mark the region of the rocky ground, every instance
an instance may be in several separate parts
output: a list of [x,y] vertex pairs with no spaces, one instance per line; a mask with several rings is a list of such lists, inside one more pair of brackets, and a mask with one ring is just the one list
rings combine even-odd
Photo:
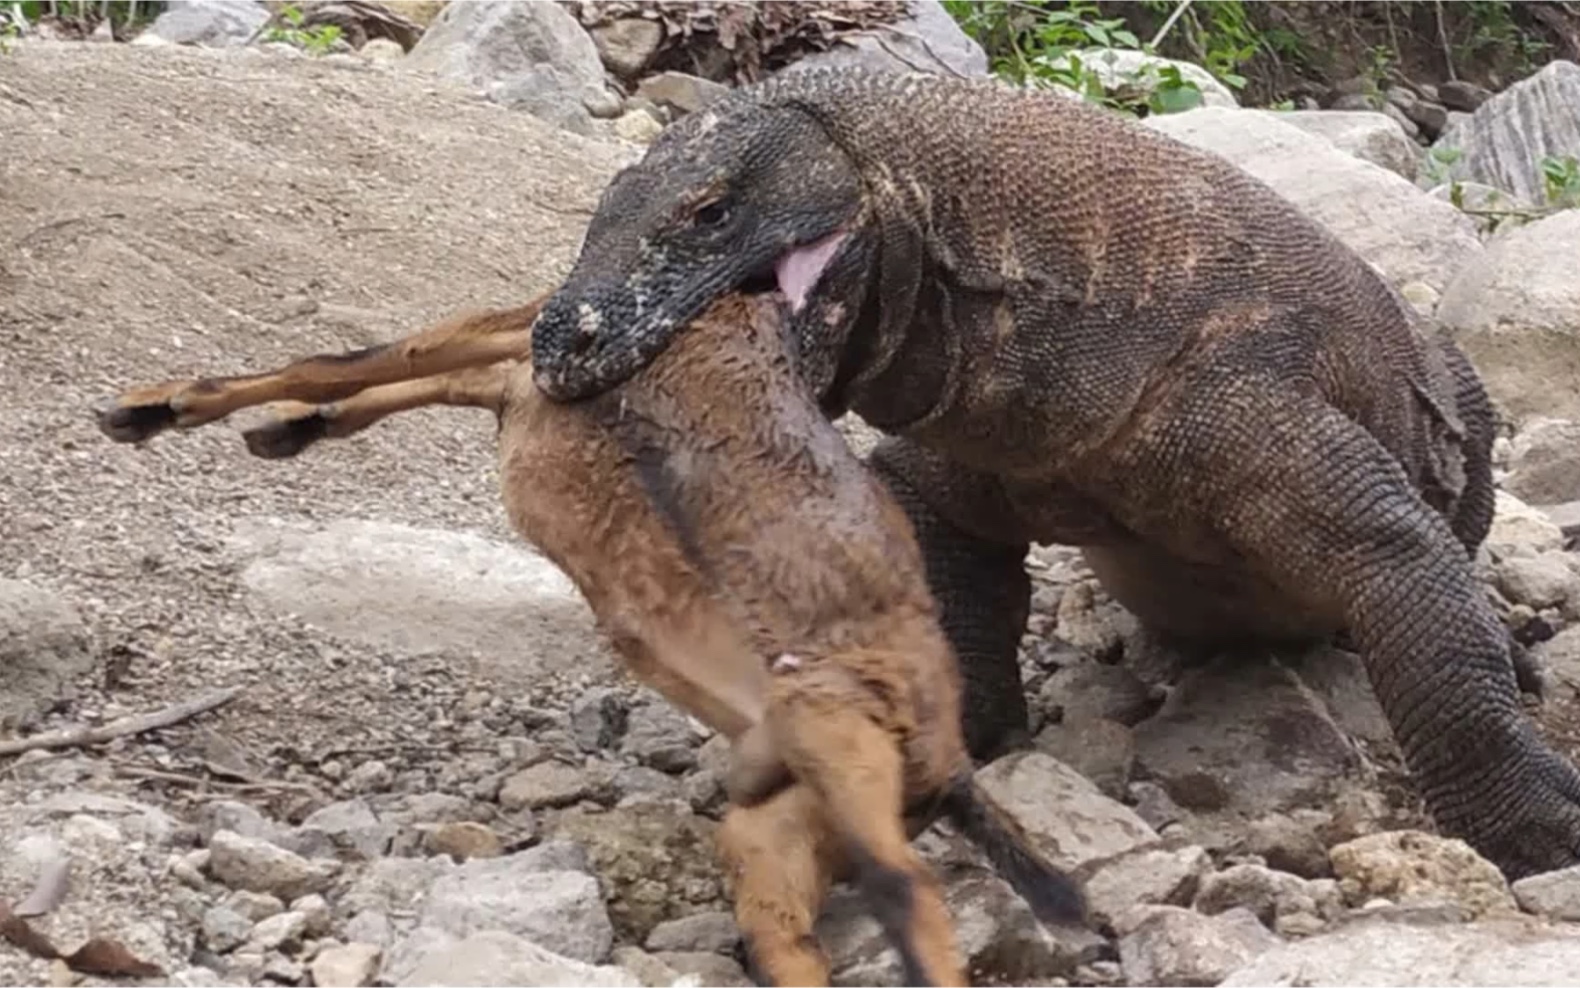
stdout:
[[[512,537],[498,505],[491,422],[463,411],[421,410],[287,464],[250,459],[228,423],[132,449],[108,443],[93,426],[92,404],[126,385],[201,372],[227,373],[390,338],[461,307],[518,302],[564,274],[600,187],[637,146],[589,139],[408,73],[347,56],[315,60],[259,49],[203,50],[28,42],[0,64],[0,739],[156,710],[226,687],[241,687],[231,702],[175,726],[104,744],[0,757],[0,900],[16,904],[68,861],[64,901],[31,923],[67,952],[89,937],[114,937],[176,984],[595,984],[744,983],[737,939],[709,842],[720,808],[721,741],[619,675],[567,580]],[[1023,667],[1039,730],[1033,747],[984,768],[982,779],[1060,861],[1085,877],[1101,932],[1045,931],[974,853],[941,825],[919,839],[940,871],[978,982],[1060,984],[1580,983],[1580,870],[1508,884],[1463,845],[1430,836],[1355,657],[1329,647],[1298,655],[1222,656],[1190,666],[1144,642],[1069,551],[1048,548],[1029,560],[1038,587]],[[1580,570],[1556,520],[1575,524],[1573,506],[1542,513],[1507,497],[1483,562],[1511,624],[1542,638],[1550,688],[1532,713],[1571,756],[1580,758],[1580,628]],[[1410,218],[1370,211],[1383,266],[1436,292],[1482,243],[1456,226],[1416,250],[1432,199],[1369,164],[1310,207],[1340,226],[1362,179],[1412,197]],[[819,928],[843,984],[898,984],[898,963],[856,901],[841,890]],[[1564,476],[1562,428],[1536,423],[1501,447],[1511,480]],[[0,983],[73,983],[86,977],[0,941]]]

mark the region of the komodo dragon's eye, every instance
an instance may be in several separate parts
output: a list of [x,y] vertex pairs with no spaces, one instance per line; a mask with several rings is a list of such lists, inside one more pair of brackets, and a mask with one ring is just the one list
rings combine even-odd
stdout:
[[718,226],[727,221],[730,216],[730,205],[725,199],[715,199],[698,207],[693,214],[693,221],[695,225],[702,227],[711,227]]

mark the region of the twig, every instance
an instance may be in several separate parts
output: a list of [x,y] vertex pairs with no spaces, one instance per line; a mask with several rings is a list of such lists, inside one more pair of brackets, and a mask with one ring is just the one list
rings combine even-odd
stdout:
[[[881,31],[908,38],[919,43],[940,67],[958,78],[968,78],[965,74],[956,69],[943,59],[929,41],[918,34],[886,24],[876,25]],[[887,53],[913,70],[925,72],[929,70],[914,63],[890,46],[878,33],[873,38]]]
[[161,781],[198,788],[209,786],[235,792],[288,790],[317,793],[321,791],[311,785],[275,780],[252,782],[231,782],[220,779],[211,779],[189,774],[153,769],[118,762],[113,765],[117,773],[128,777]]
[[1155,51],[1157,46],[1163,39],[1190,5],[1193,0],[1181,0],[1154,36],[1148,46]]
[[430,753],[443,752],[448,753],[490,751],[494,750],[493,746],[478,743],[446,742],[429,743],[392,741],[392,742],[342,746],[329,749],[313,757],[313,761],[318,764],[331,759],[354,755],[363,755],[393,753]]
[[1516,217],[1531,220],[1541,219],[1551,215],[1558,210],[1537,208],[1533,209],[1505,209],[1461,207],[1460,211],[1465,214],[1473,216],[1496,217]]
[[0,743],[0,757],[14,755],[33,750],[66,747],[86,747],[122,737],[170,726],[227,703],[242,691],[243,687],[237,686],[220,690],[149,713],[120,719],[97,727],[82,726],[44,733]]
[[1447,76],[1450,81],[1458,81],[1453,62],[1452,52],[1447,33],[1442,0],[1434,0],[1435,15],[1439,41],[1445,59]]

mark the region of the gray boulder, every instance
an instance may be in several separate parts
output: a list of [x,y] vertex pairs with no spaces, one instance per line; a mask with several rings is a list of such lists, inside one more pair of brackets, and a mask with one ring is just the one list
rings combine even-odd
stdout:
[[1509,190],[1521,198],[1538,203],[1544,200],[1544,183],[1539,162],[1549,156],[1580,155],[1580,64],[1557,60],[1481,104],[1470,118],[1451,122],[1436,143],[1462,152],[1450,171],[1455,177],[1474,180]]
[[1561,921],[1580,922],[1580,865],[1530,876],[1513,883],[1511,890],[1520,907],[1526,911]]
[[1120,957],[1126,984],[1141,986],[1209,986],[1218,984],[1227,974],[1281,943],[1248,910],[1238,909],[1210,917],[1178,906],[1140,906],[1121,920]]
[[419,917],[419,926],[463,939],[486,931],[504,931],[577,961],[596,964],[608,958],[614,932],[604,906],[597,879],[582,871],[563,870],[560,855],[543,853],[541,848],[502,857],[469,860],[435,882],[425,899]]
[[979,770],[976,778],[986,792],[1025,829],[1037,847],[1058,866],[1072,870],[1086,863],[1117,855],[1158,842],[1158,834],[1129,808],[1105,795],[1073,768],[1041,752],[1020,752],[1003,757]]
[[566,986],[570,988],[634,988],[643,984],[634,975],[618,967],[594,965],[552,952],[522,937],[502,930],[485,930],[462,937],[428,931],[421,932],[387,963],[382,982],[403,986]]
[[139,37],[141,44],[173,43],[209,47],[226,47],[244,44],[268,20],[270,13],[263,3],[252,0],[174,0]]
[[1452,331],[1486,382],[1489,391],[1508,416],[1521,423],[1538,416],[1580,420],[1580,261],[1580,210],[1563,210],[1540,220],[1508,230],[1493,239],[1479,263],[1468,264],[1447,284],[1436,317]]
[[1451,205],[1428,198],[1405,178],[1338,148],[1333,142],[1280,119],[1280,113],[1246,113],[1220,107],[1205,107],[1181,113],[1148,116],[1142,123],[1189,144],[1220,154],[1284,196],[1377,268],[1392,283],[1403,291],[1416,283],[1440,294],[1456,273],[1479,259],[1481,248],[1474,223]]
[[[1423,157],[1423,150],[1396,121],[1385,113],[1369,111],[1322,111],[1298,110],[1276,113],[1276,119],[1292,124],[1307,132],[1323,137],[1342,150],[1362,160],[1386,169],[1414,182]],[[1274,111],[1251,111],[1268,114]]]
[[1538,419],[1527,423],[1513,441],[1509,465],[1510,475],[1503,480],[1503,487],[1528,503],[1538,505],[1553,505],[1580,499],[1580,422],[1558,419]]
[[889,25],[880,25],[845,35],[833,49],[809,55],[787,66],[782,72],[789,73],[817,66],[855,66],[874,71],[922,71],[936,74],[976,77],[988,75],[989,63],[984,50],[965,33],[937,0],[915,0],[910,5],[910,15]]
[[1242,837],[1248,821],[1301,808],[1325,808],[1346,791],[1369,788],[1374,774],[1356,739],[1367,738],[1368,746],[1389,744],[1386,723],[1368,689],[1359,659],[1336,649],[1320,648],[1301,656],[1222,656],[1186,672],[1158,713],[1135,728],[1137,775],[1157,782],[1188,815],[1181,821],[1193,840],[1211,847],[1226,847]]
[[73,678],[91,669],[93,662],[87,630],[74,607],[59,595],[22,581],[0,578],[0,730],[10,730],[35,718],[51,707],[70,687]]
[[1415,925],[1373,921],[1348,925],[1336,931],[1270,949],[1232,972],[1221,983],[1222,988],[1246,988],[1269,985],[1340,986],[1373,985],[1408,986],[1474,985],[1481,986],[1517,986],[1521,985],[1580,986],[1580,931],[1516,920],[1468,924]]
[[1572,626],[1560,632],[1551,639],[1538,645],[1535,651],[1547,674],[1573,691],[1580,692],[1580,626]]
[[593,112],[611,99],[606,89],[603,65],[597,46],[573,16],[556,3],[522,3],[505,0],[477,0],[473,2],[448,4],[400,65],[405,69],[432,73],[481,93],[489,100],[527,112],[579,134],[594,135]]
[[384,522],[342,519],[320,526],[262,517],[239,519],[233,534],[240,554],[247,560],[241,576],[243,584],[263,602],[332,633],[404,653],[446,649],[478,655],[489,673],[504,681],[521,680],[573,654],[592,671],[610,654],[595,629],[591,613],[567,577],[546,559],[522,545],[498,542],[473,533],[434,530]]
[[[1096,934],[1081,928],[1044,927],[1025,903],[998,875],[975,868],[947,880],[944,892],[959,949],[970,971],[987,971],[1011,984],[1046,984],[1051,978],[1071,978],[1080,965],[1101,955],[1104,943]],[[830,959],[834,984],[902,986],[907,984],[900,958],[873,915],[869,904],[849,886],[834,890],[821,914],[814,932]]]

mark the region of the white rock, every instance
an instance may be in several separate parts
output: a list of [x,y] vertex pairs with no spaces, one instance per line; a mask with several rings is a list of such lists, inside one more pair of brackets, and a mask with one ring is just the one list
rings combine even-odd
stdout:
[[1421,926],[1397,923],[1370,921],[1344,926],[1340,930],[1276,947],[1230,973],[1221,983],[1221,988],[1253,988],[1270,985],[1335,986],[1415,986],[1472,985],[1488,988],[1520,985],[1580,986],[1580,932],[1516,921]]
[[1245,908],[1269,927],[1285,917],[1304,914],[1330,920],[1343,912],[1343,904],[1337,883],[1330,879],[1308,880],[1253,863],[1235,865],[1204,877],[1194,901],[1194,909],[1212,915]]
[[1222,155],[1283,195],[1381,271],[1397,287],[1417,280],[1441,292],[1456,272],[1479,259],[1482,250],[1473,222],[1450,205],[1429,198],[1406,179],[1339,149],[1330,141],[1281,120],[1273,113],[1246,113],[1219,107],[1205,107],[1181,113],[1148,116],[1143,123],[1179,140]]
[[[989,969],[1012,984],[1047,984],[1051,978],[1073,978],[1080,964],[1098,955],[1105,944],[1095,933],[1080,927],[1048,927],[1038,922],[1024,901],[996,874],[983,870],[956,876],[944,886],[945,904],[952,919],[957,946],[969,970]],[[815,934],[830,958],[834,985],[906,985],[899,955],[875,918],[868,903],[855,890],[845,886],[832,894],[815,927]]]
[[665,30],[660,21],[634,16],[619,18],[592,28],[590,33],[605,67],[612,73],[623,78],[638,77],[654,56],[664,39]]
[[253,924],[285,911],[285,904],[276,896],[244,890],[237,890],[226,896],[222,904],[227,908],[245,917]]
[[672,951],[707,951],[725,953],[733,951],[740,941],[741,936],[733,914],[725,910],[699,913],[657,924],[649,933],[645,942],[646,949],[653,952]]
[[1495,510],[1493,522],[1484,544],[1495,560],[1519,555],[1532,556],[1562,548],[1565,540],[1562,530],[1543,512],[1526,504],[1506,491],[1498,490],[1495,494]]
[[1522,603],[1538,610],[1556,606],[1562,606],[1572,601],[1580,604],[1580,574],[1573,563],[1571,554],[1558,551],[1548,551],[1532,556],[1514,556],[1497,563],[1494,571],[1499,589],[1511,603]]
[[220,829],[210,840],[210,871],[217,880],[231,887],[275,895],[283,900],[291,900],[307,894],[327,890],[339,868],[333,862],[309,861],[292,852],[256,838],[243,837],[230,831]]
[[1575,274],[1580,256],[1580,209],[1566,209],[1531,223],[1513,227],[1492,239],[1480,263],[1467,264],[1447,286],[1436,315],[1450,329],[1484,379],[1490,394],[1517,424],[1540,416],[1580,420],[1580,278]]
[[686,73],[675,71],[665,71],[644,78],[636,90],[638,96],[655,104],[669,108],[674,114],[686,114],[695,112],[728,92],[728,86]]
[[392,982],[399,986],[565,986],[571,988],[602,986],[640,988],[641,982],[633,975],[617,967],[595,965],[557,954],[521,937],[499,930],[486,930],[461,938],[440,934],[424,934],[421,948]]
[[1141,986],[1163,985],[1208,986],[1217,984],[1230,972],[1246,964],[1264,952],[1279,945],[1280,941],[1247,910],[1237,909],[1212,917],[1174,906],[1139,906],[1121,921],[1124,928],[1119,944],[1120,959],[1126,984]]
[[1516,909],[1506,880],[1500,871],[1463,841],[1416,831],[1392,831],[1366,835],[1330,848],[1330,858],[1346,900],[1354,906],[1376,897],[1403,905],[1449,902],[1461,905],[1472,918]]
[[990,796],[1023,826],[1039,849],[1059,866],[1071,870],[1096,859],[1111,857],[1157,841],[1158,834],[1129,808],[1102,794],[1095,785],[1068,766],[1040,752],[1022,752],[1004,757],[978,770],[977,779]]
[[1580,692],[1580,625],[1573,625],[1561,631],[1551,639],[1536,646],[1536,655],[1547,673],[1573,690]]
[[1281,112],[1254,110],[1249,112],[1274,113],[1277,119],[1327,139],[1340,149],[1360,159],[1391,171],[1414,183],[1423,157],[1423,148],[1408,136],[1398,122],[1384,113],[1369,111],[1303,110]]
[[1580,922],[1580,865],[1568,868],[1529,876],[1513,883],[1511,890],[1520,907],[1528,912],[1539,914],[1559,921]]
[[552,857],[528,851],[498,858],[469,860],[435,882],[424,901],[419,917],[420,925],[463,939],[483,930],[500,930],[523,937],[548,950],[583,962],[596,963],[606,958],[613,942],[613,932],[596,877],[578,871],[552,870],[559,862]]
[[249,947],[265,952],[299,944],[306,930],[308,918],[301,912],[287,911],[266,918],[255,925],[248,937]]
[[624,113],[612,123],[611,128],[615,134],[624,140],[643,145],[651,144],[664,129],[664,125],[645,110],[633,109]]
[[1527,422],[1511,443],[1508,467],[1510,475],[1503,480],[1503,487],[1529,504],[1552,505],[1580,500],[1580,421],[1540,418]]
[[226,953],[246,942],[254,924],[246,917],[229,908],[222,906],[215,906],[204,911],[200,923],[204,942],[211,950],[221,953]]
[[1103,863],[1082,883],[1091,915],[1100,922],[1112,923],[1137,905],[1187,905],[1195,895],[1202,877],[1211,870],[1212,862],[1209,854],[1200,846],[1146,847],[1119,856]]
[[310,967],[314,983],[319,988],[361,988],[372,983],[377,973],[382,951],[379,946],[367,943],[353,942],[321,949],[311,962]]
[[406,53],[399,43],[389,38],[372,38],[365,43],[358,53],[363,59],[378,64],[392,64],[404,58]]
[[374,859],[386,852],[397,828],[380,821],[364,800],[354,799],[328,804],[310,814],[293,833],[281,839],[280,843],[307,855],[316,844],[326,843],[333,848],[366,859]]

